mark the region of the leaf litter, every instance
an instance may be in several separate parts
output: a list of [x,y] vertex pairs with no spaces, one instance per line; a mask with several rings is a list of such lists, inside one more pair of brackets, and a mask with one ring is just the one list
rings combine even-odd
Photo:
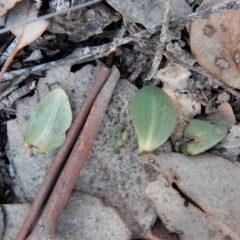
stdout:
[[[190,42],[191,50],[196,58],[199,64],[208,71],[230,86],[239,89],[240,87],[239,75],[240,51],[240,33],[238,28],[240,20],[240,10],[233,9],[226,12],[223,12],[212,14],[206,18],[194,20],[191,25],[190,36]],[[226,3],[232,1],[223,1]]]
[[[8,17],[6,23],[6,27],[13,26],[13,27],[10,31],[18,38],[17,43],[15,47],[3,66],[1,70],[0,77],[0,82],[3,75],[6,70],[16,54],[21,49],[32,42],[40,36],[42,35],[42,34],[46,29],[49,23],[45,20],[36,21],[31,23],[25,24],[24,23],[34,20],[36,20],[38,12],[37,11],[34,5],[30,2],[26,0],[22,0],[20,3],[16,4],[15,8],[14,8],[9,12]],[[19,25],[24,24],[20,27],[14,27]]]
[[[240,239],[240,234],[238,224],[240,220],[240,215],[238,209],[239,190],[240,170],[239,165],[229,162],[222,158],[209,154],[204,154],[192,157],[177,153],[163,153],[159,156],[151,155],[146,155],[142,158],[142,162],[151,164],[161,174],[156,181],[149,183],[146,189],[146,193],[153,203],[160,217],[170,231],[180,231],[180,239],[221,239],[228,236],[232,239]],[[175,188],[174,189],[172,183],[175,183],[180,192],[184,194],[189,200],[184,199]],[[189,203],[184,203],[186,201]]]
[[[161,157],[151,156],[151,160],[156,161],[161,170],[161,174],[157,179],[157,173],[148,166],[140,164],[140,157],[137,153],[137,140],[129,113],[128,105],[137,91],[136,87],[125,80],[120,81],[114,95],[107,114],[85,167],[76,186],[76,190],[101,198],[113,211],[117,211],[117,217],[126,224],[122,232],[126,233],[126,239],[141,237],[155,239],[151,234],[151,227],[154,223],[158,215],[170,232],[176,232],[181,239],[219,239],[223,237],[240,238],[237,226],[239,219],[236,208],[239,197],[235,195],[237,186],[229,184],[239,184],[239,163],[232,163],[225,160],[237,161],[240,150],[238,142],[238,126],[234,115],[238,110],[234,103],[237,95],[233,88],[223,97],[221,86],[228,92],[228,85],[234,88],[238,88],[236,79],[239,74],[237,69],[232,68],[232,64],[225,65],[225,55],[228,63],[232,63],[226,48],[236,52],[234,62],[238,60],[237,45],[228,40],[221,46],[219,38],[224,39],[237,33],[233,27],[226,26],[229,34],[224,33],[214,19],[214,14],[198,19],[194,20],[191,27],[180,26],[180,30],[172,29],[167,38],[165,57],[170,52],[173,57],[164,59],[156,76],[173,102],[177,116],[177,123],[171,138],[172,143],[176,149],[177,142],[182,136],[183,129],[189,121],[197,116],[206,120],[206,116],[202,117],[203,111],[216,120],[223,120],[230,129],[229,135],[210,151],[222,156],[226,159],[207,154],[191,157],[186,157],[182,154],[172,153],[171,141],[168,141],[155,151]],[[72,73],[67,66],[49,70],[46,78],[39,80],[37,91],[31,98],[27,97],[16,102],[17,108],[17,119],[8,122],[8,133],[9,141],[7,155],[17,175],[14,175],[14,193],[20,202],[32,202],[46,171],[57,151],[39,154],[26,150],[22,144],[23,133],[31,111],[38,101],[48,92],[59,86],[65,90],[70,99],[74,117],[81,103],[97,69],[88,64],[83,72],[79,71]],[[133,62],[137,67],[138,75],[129,77],[134,68],[128,65],[128,70],[124,72],[124,63],[118,62],[123,76],[128,76],[130,81],[138,86],[142,86],[140,82],[145,79],[146,73],[151,67],[150,62],[153,51],[145,58],[140,55],[141,64],[135,64],[139,51],[146,55],[142,49],[154,49],[159,38],[157,31],[163,21],[164,1],[122,2],[107,1],[116,11],[101,4],[104,20],[99,22],[100,26],[92,27],[99,17],[96,7],[69,13],[54,19],[57,33],[67,33],[71,42],[78,43],[102,32],[108,36],[116,36],[116,31],[107,32],[104,28],[111,23],[116,22],[123,18],[129,32],[133,32],[146,28],[156,37],[132,42],[136,51],[134,58],[128,45],[128,54],[124,56],[126,61]],[[207,19],[217,33],[211,46],[211,52],[224,54],[224,58],[219,59],[214,66],[210,64],[212,60],[205,59],[207,46],[203,38],[204,32],[199,30]],[[108,137],[111,129],[120,124],[129,132],[129,138],[126,143],[113,151],[108,147]],[[173,1],[172,16],[170,20],[183,17],[192,12],[192,8],[184,1]],[[48,37],[35,46],[48,51],[49,44],[47,39],[53,39],[54,26],[52,24]],[[89,23],[89,34],[84,34],[85,29],[83,24],[81,29],[72,29],[71,20],[75,24],[84,23],[84,19],[93,19]],[[231,1],[205,1],[198,7],[198,11],[216,4],[223,4]],[[236,9],[219,13],[219,19],[227,24],[233,20],[225,20],[230,14],[236,15]],[[70,204],[67,208],[70,213],[69,225],[76,219],[71,217],[77,211],[73,210],[77,203]],[[74,45],[65,43],[58,47],[58,53]],[[69,239],[72,235],[70,228],[62,233],[65,239]],[[119,47],[115,53],[115,57],[121,56],[123,48]],[[220,76],[215,70],[219,66],[225,67]],[[231,71],[232,78],[226,77],[225,70]],[[149,181],[146,192],[150,201],[144,196],[144,189]],[[77,193],[72,194],[79,200],[82,193]],[[204,73],[203,68],[210,73],[203,76],[198,73]],[[204,41],[193,42],[196,36]],[[70,79],[74,82],[71,86],[66,79]],[[31,66],[31,62],[24,62],[25,66]],[[178,191],[172,187],[173,183],[177,185]],[[141,6],[149,10],[141,12]],[[188,28],[190,32],[190,40],[187,35]],[[189,51],[189,41],[193,56]],[[85,239],[91,235],[88,231]],[[177,37],[173,35],[180,31]],[[131,6],[135,11],[130,12]],[[198,47],[203,50],[197,52]],[[172,62],[175,57],[177,63]],[[58,27],[66,23],[62,28]],[[106,227],[106,233],[110,232]],[[90,228],[91,233],[95,232]],[[230,204],[225,203],[230,200]],[[226,50],[221,51],[222,47]]]
[[7,13],[8,10],[14,7],[14,5],[18,2],[22,0],[1,0],[0,3],[0,16],[5,15],[3,14]]

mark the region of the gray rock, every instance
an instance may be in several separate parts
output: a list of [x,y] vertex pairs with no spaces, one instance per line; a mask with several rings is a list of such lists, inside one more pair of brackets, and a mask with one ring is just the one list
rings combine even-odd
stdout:
[[[137,140],[130,117],[128,107],[130,101],[136,93],[137,88],[126,80],[120,80],[115,91],[87,162],[77,182],[76,189],[99,197],[107,204],[114,207],[119,213],[121,217],[126,223],[134,237],[143,236],[142,231],[139,227],[139,224],[143,229],[148,230],[156,219],[156,215],[145,196],[144,191],[145,186],[148,181],[154,179],[157,174],[152,169],[141,165],[137,151]],[[49,92],[49,87],[52,89],[59,87],[64,89],[69,97],[73,112],[74,119],[87,94],[89,89],[93,82],[100,66],[95,67],[88,65],[74,73],[70,72],[70,67],[66,66],[49,70],[47,74],[46,78],[40,79],[37,91],[33,96],[22,99],[17,102],[17,119],[8,122],[8,129],[9,147],[7,151],[7,155],[15,170],[16,174],[14,181],[14,191],[21,201],[32,202],[47,170],[56,154],[57,150],[46,153],[37,153],[27,149],[23,145],[23,135],[26,128],[27,121],[33,108],[41,98]],[[116,125],[123,125],[130,135],[129,139],[124,146],[112,152],[107,144],[108,136],[111,129]]]

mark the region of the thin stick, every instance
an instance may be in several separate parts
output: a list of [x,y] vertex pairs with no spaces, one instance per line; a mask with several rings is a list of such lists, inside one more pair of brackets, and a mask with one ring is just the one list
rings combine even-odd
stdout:
[[55,158],[51,166],[48,170],[33,203],[29,212],[16,239],[17,240],[21,240],[25,239],[29,232],[33,224],[37,219],[40,213],[40,209],[42,208],[43,204],[46,200],[48,195],[50,194],[50,190],[52,189],[57,177],[59,173],[66,161],[79,134],[84,122],[97,95],[110,73],[110,69],[106,68],[107,67],[102,67],[99,71],[98,75],[85,101],[84,102],[80,111],[74,122],[69,130],[65,141]]
[[25,73],[21,75],[15,79],[14,78],[14,82],[12,82],[12,84],[0,94],[0,100],[7,96],[8,95],[19,87],[18,85],[30,76],[29,72],[25,72]]
[[164,48],[165,48],[165,44],[167,39],[167,34],[169,26],[169,23],[171,15],[170,12],[172,4],[172,0],[167,0],[165,4],[164,19],[162,28],[158,45],[157,46],[156,51],[152,65],[150,72],[145,80],[149,80],[151,79],[157,74],[158,68],[161,62]]
[[114,39],[114,41],[110,43],[104,44],[99,46],[82,48],[76,53],[72,54],[72,56],[59,60],[27,68],[8,72],[5,73],[2,81],[10,80],[19,76],[25,73],[27,70],[30,74],[35,72],[36,71],[41,71],[46,70],[52,67],[57,67],[66,65],[70,65],[83,62],[88,58],[97,55],[101,54],[106,53],[110,50],[118,46],[123,45],[137,39],[141,39],[142,38],[150,35],[150,33],[146,30],[145,30],[132,35],[127,37]]
[[24,96],[28,94],[36,88],[36,81],[31,81],[31,82],[17,89],[7,96],[0,100],[0,108],[8,108],[12,106],[15,101]]
[[224,11],[234,9],[234,10],[238,10],[240,7],[240,0],[236,0],[238,1],[235,1],[218,6],[214,6],[211,8],[210,8],[200,11],[190,14],[188,16],[170,21],[170,25],[171,27],[181,25],[179,24],[184,24],[195,19],[204,17],[214,13],[218,13]]
[[112,71],[107,81],[100,92],[93,105],[90,112],[83,129],[78,139],[60,176],[50,197],[46,206],[33,231],[28,238],[28,240],[39,239],[54,239],[55,235],[56,228],[58,216],[62,211],[69,198],[73,188],[86,161],[99,128],[103,119],[109,103],[113,92],[120,76],[118,69],[113,65]]

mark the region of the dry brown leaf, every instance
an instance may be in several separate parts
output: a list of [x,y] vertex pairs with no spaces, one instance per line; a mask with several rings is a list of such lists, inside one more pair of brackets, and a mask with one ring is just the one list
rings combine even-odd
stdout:
[[229,132],[227,136],[218,144],[211,150],[211,152],[227,159],[234,162],[235,161],[239,161],[240,149],[240,143],[239,139],[240,133],[240,125],[235,125],[231,127]]
[[[32,42],[42,34],[46,29],[48,25],[47,21],[43,19],[24,25],[25,21],[26,22],[32,21],[37,19],[38,12],[35,7],[30,1],[26,0],[24,0],[16,5],[15,8],[10,11],[8,17],[6,24],[6,27],[10,27],[12,26],[11,32],[18,38],[18,47],[19,49],[31,43]],[[14,26],[22,24],[23,24],[23,26],[15,28],[14,27]]]
[[13,8],[16,3],[22,0],[1,0],[0,3],[0,16],[4,15],[9,9]]
[[[213,14],[206,17],[194,20],[191,25],[190,36],[190,42],[191,50],[200,65],[209,72],[230,86],[234,88],[240,89],[240,30],[239,26],[240,22],[240,9],[236,10],[230,10]],[[226,2],[232,2],[230,1],[223,1]],[[207,3],[204,5],[209,6]]]
[[[126,0],[106,0],[110,5],[122,14],[125,18],[130,20],[132,22],[136,23],[140,23],[146,27],[152,33],[156,31],[156,27],[161,25],[163,22],[163,17],[165,5],[165,0],[137,0],[139,1],[131,0],[132,1]],[[178,18],[182,17],[187,14],[190,14],[192,11],[189,5],[185,1],[181,0],[173,0],[171,11],[171,18]]]
[[[32,3],[32,2],[27,0],[23,0],[23,1],[19,3],[9,12],[8,17],[6,23],[6,27],[12,27],[11,32],[16,36],[18,40],[17,44],[2,68],[0,75],[0,82],[1,80],[3,75],[12,60],[18,51],[35,40],[36,39],[45,31],[48,25],[48,22],[44,19],[26,24],[24,26],[24,23],[37,19],[37,15],[38,13],[35,7]],[[19,25],[22,24],[23,26],[15,28],[13,27]]]
[[217,121],[224,122],[230,128],[237,123],[236,120],[234,113],[231,106],[228,102],[224,102],[219,105],[216,112],[209,114],[206,118],[206,120],[213,121]]
[[[226,239],[227,235],[231,239],[240,239],[240,231],[239,227],[240,217],[239,205],[240,193],[240,166],[217,156],[209,154],[202,154],[194,157],[176,153],[170,153],[166,154],[162,153],[159,157],[152,154],[146,155],[141,159],[144,163],[148,162],[157,170],[161,173],[157,181],[150,183],[146,190],[147,196],[152,200],[153,204],[157,210],[159,216],[166,226],[171,231],[180,231],[180,239],[189,239],[193,240],[202,239]],[[172,187],[172,183],[175,183],[180,191],[189,199],[195,203],[193,205],[190,201],[186,205],[186,200]]]

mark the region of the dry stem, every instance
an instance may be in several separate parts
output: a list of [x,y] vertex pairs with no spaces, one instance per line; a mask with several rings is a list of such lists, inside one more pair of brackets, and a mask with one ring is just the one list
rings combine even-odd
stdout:
[[162,28],[158,45],[157,46],[155,55],[150,72],[145,80],[149,80],[151,79],[157,74],[158,68],[161,62],[164,49],[167,38],[167,34],[169,26],[169,23],[171,15],[170,12],[172,4],[172,0],[167,0],[165,4],[165,8],[163,25]]

